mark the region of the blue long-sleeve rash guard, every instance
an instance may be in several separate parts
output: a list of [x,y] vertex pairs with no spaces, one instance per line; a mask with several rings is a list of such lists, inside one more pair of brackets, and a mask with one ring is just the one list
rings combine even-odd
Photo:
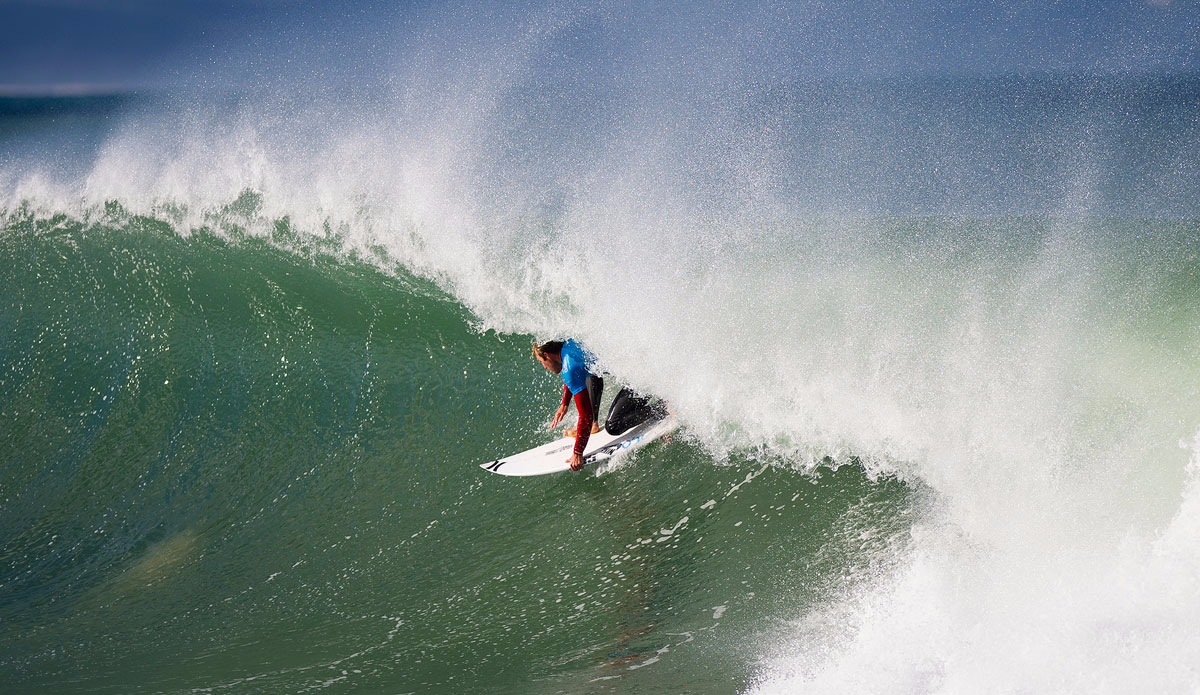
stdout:
[[573,395],[585,389],[587,377],[591,374],[588,363],[592,361],[584,350],[574,340],[568,339],[564,344],[561,350],[562,365],[561,374],[564,383]]

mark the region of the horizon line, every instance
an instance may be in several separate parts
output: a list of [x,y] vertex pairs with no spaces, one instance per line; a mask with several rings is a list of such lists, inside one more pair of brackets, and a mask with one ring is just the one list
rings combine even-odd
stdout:
[[127,84],[109,83],[69,82],[65,83],[33,84],[0,83],[0,98],[33,98],[124,96],[154,90],[145,86],[139,86]]

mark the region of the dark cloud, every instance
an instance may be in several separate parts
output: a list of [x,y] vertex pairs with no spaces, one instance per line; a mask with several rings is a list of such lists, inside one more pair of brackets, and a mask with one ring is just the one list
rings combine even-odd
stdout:
[[[443,17],[497,11],[508,19],[551,11],[539,4],[465,3],[429,7],[422,3],[305,3],[282,0],[182,0],[168,3],[148,0],[0,0],[0,91],[76,93],[192,85],[221,88],[268,80],[281,75],[319,75],[348,79],[378,79],[403,60],[408,39],[441,31]],[[1037,0],[907,2],[869,0],[862,2],[766,3],[757,11],[742,7],[700,8],[688,2],[676,8],[605,2],[583,11],[601,16],[608,30],[623,23],[635,33],[647,34],[646,23],[688,27],[683,40],[693,42],[729,30],[731,15],[737,22],[758,14],[761,25],[755,29],[769,47],[761,55],[781,62],[782,71],[828,76],[928,73],[972,74],[1032,71],[1093,72],[1157,71],[1180,72],[1196,70],[1200,23],[1197,0],[1141,0],[1129,2],[1044,2]],[[661,51],[679,49],[667,41]],[[738,45],[753,51],[752,41]]]

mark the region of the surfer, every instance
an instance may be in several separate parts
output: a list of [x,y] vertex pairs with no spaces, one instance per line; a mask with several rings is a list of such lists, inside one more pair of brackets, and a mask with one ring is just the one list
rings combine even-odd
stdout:
[[599,431],[597,418],[603,387],[603,380],[589,371],[588,364],[589,360],[584,350],[574,341],[569,339],[565,341],[550,341],[539,345],[535,343],[533,347],[533,356],[548,370],[561,375],[564,385],[561,404],[554,416],[551,427],[557,426],[566,414],[573,398],[579,416],[576,429],[564,431],[565,436],[575,436],[575,442],[572,454],[567,460],[573,472],[583,468],[583,454],[590,435]]

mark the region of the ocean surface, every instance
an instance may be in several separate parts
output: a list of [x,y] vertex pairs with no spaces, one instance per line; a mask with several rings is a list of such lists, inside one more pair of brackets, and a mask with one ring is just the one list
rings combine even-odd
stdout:
[[[736,67],[717,75],[682,63],[672,77],[619,60],[609,75],[555,60],[554,31],[495,50],[490,71],[415,64],[391,86],[356,90],[172,93],[0,101],[0,692],[9,693],[1190,693],[1200,689],[1200,99],[1200,78],[1186,75],[1014,75],[962,79],[788,80]],[[684,425],[675,435],[586,473],[514,480],[487,473],[477,464],[545,442],[561,384],[529,357],[530,341],[568,336],[587,344],[608,373],[605,406],[622,383],[666,399]]]

